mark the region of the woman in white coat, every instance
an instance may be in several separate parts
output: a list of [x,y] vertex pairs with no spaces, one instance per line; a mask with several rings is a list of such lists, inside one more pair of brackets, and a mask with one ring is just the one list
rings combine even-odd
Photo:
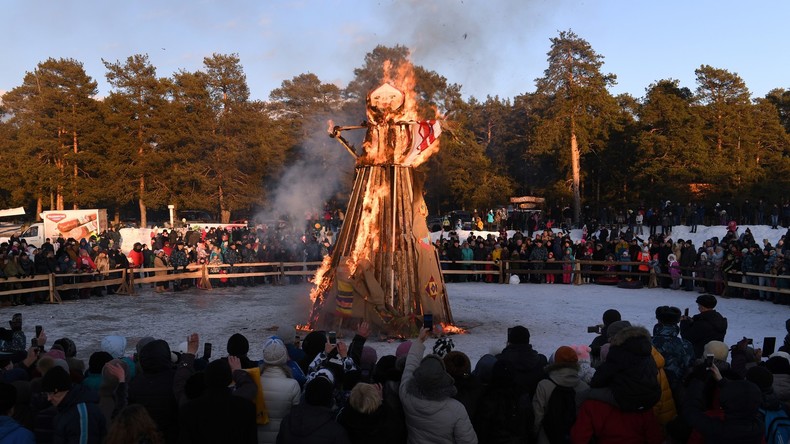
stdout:
[[290,412],[292,407],[299,404],[301,391],[298,382],[291,377],[291,371],[287,365],[288,353],[283,341],[275,337],[271,337],[264,342],[263,353],[263,360],[264,364],[261,373],[261,382],[266,408],[268,412],[269,422],[265,425],[258,425],[258,444],[275,443],[282,419]]

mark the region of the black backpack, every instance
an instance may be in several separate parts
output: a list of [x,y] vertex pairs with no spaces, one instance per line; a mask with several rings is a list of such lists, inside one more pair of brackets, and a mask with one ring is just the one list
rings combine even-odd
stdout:
[[572,388],[559,385],[550,378],[548,378],[555,386],[546,404],[542,424],[543,430],[551,444],[561,444],[570,443],[570,431],[576,420],[576,391]]

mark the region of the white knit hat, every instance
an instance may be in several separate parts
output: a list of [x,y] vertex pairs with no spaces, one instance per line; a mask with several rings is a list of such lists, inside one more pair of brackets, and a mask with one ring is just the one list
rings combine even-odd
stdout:
[[288,357],[288,353],[284,343],[280,339],[272,337],[267,339],[263,347],[263,360],[266,365],[283,365],[287,363]]

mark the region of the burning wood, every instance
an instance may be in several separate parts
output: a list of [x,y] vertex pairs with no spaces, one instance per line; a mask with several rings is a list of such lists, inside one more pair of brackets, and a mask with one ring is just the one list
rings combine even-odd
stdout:
[[[308,327],[340,330],[345,322],[350,327],[359,320],[366,320],[382,332],[392,335],[414,335],[422,324],[422,313],[432,313],[436,322],[452,327],[452,316],[437,253],[431,243],[425,219],[427,212],[422,191],[423,178],[413,169],[438,150],[441,126],[438,120],[417,121],[413,71],[410,63],[396,67],[386,66],[385,82],[367,95],[367,122],[361,126],[343,127],[328,123],[329,135],[339,141],[357,160],[356,175],[344,223],[331,258],[327,258],[316,274],[310,296],[313,304]],[[341,131],[366,128],[362,154],[358,155],[341,135]]]

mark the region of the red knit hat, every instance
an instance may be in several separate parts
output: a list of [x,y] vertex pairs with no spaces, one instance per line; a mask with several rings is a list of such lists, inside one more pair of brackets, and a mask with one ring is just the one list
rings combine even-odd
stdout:
[[578,363],[578,357],[575,350],[573,348],[566,346],[561,346],[555,351],[554,356],[554,364],[569,363]]

